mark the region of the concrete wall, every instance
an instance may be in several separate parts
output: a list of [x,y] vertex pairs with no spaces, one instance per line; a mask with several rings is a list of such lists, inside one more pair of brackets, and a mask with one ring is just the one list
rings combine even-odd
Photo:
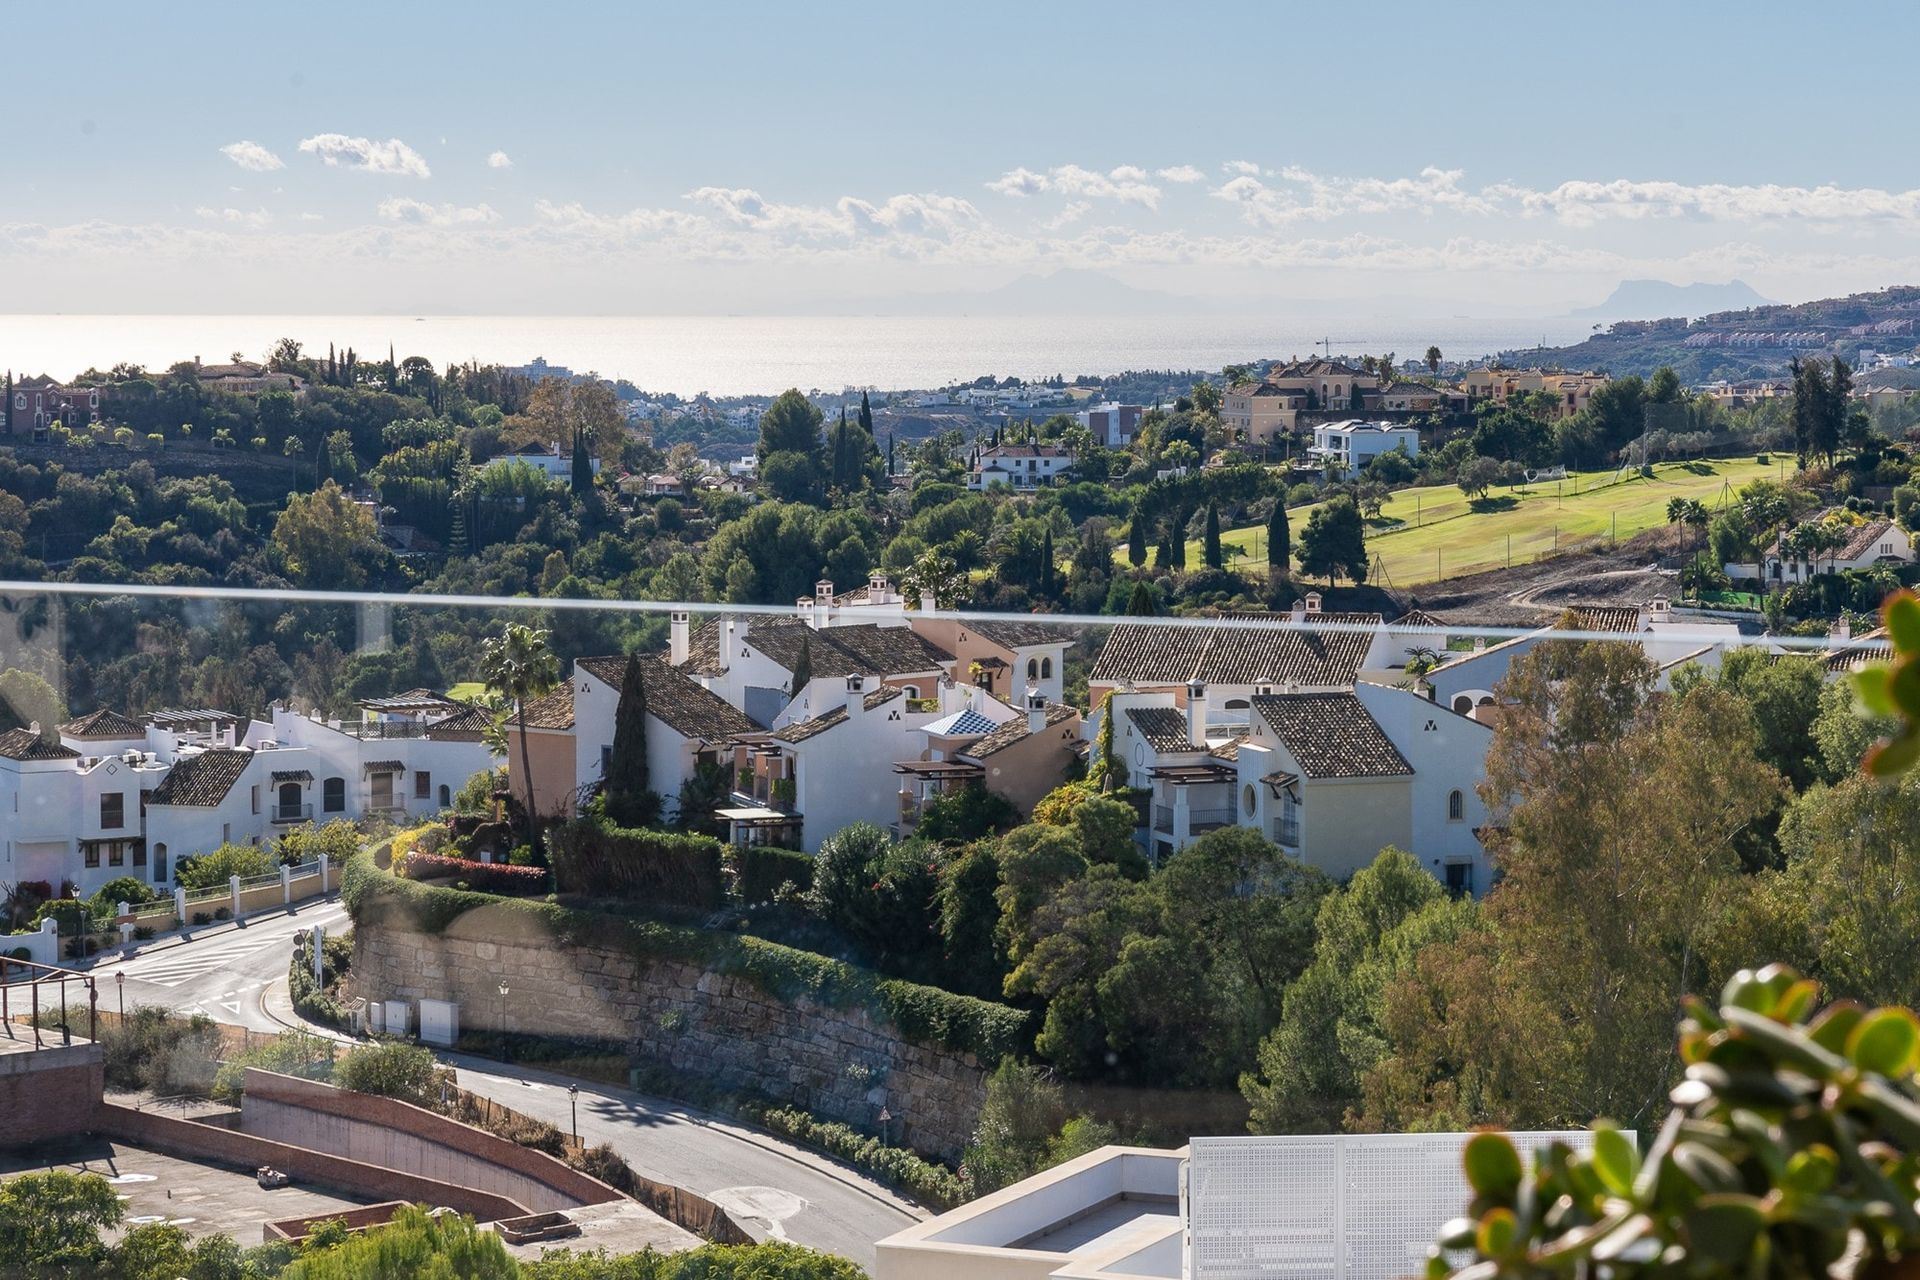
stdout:
[[[14,1147],[85,1132],[93,1125],[103,1095],[104,1081],[103,1053],[99,1045],[83,1043],[70,1046],[0,1054],[0,1147]],[[26,1029],[15,1028],[16,1036]]]
[[401,1102],[249,1068],[245,1076],[241,1128],[248,1134],[442,1182],[470,1187],[526,1205],[532,1212],[545,1212],[622,1199],[620,1193],[549,1156]]
[[526,1206],[492,1193],[359,1162],[225,1128],[105,1103],[101,1104],[90,1131],[114,1140],[184,1158],[214,1161],[244,1170],[270,1165],[295,1179],[351,1194],[409,1201],[452,1208],[486,1222],[526,1214]]
[[1310,780],[1304,784],[1301,817],[1304,860],[1340,881],[1371,865],[1384,847],[1412,848],[1411,779],[1403,775],[1380,779]]
[[[637,1059],[704,1079],[719,1088],[757,1093],[871,1131],[883,1106],[896,1116],[892,1137],[920,1150],[957,1157],[975,1126],[985,1092],[985,1070],[973,1054],[906,1041],[893,1026],[861,1009],[835,1009],[801,996],[789,1003],[769,994],[749,978],[715,973],[687,963],[639,958],[628,952],[564,945],[527,912],[484,907],[457,920],[438,936],[417,932],[395,904],[376,903],[356,921],[353,981],[357,994],[373,999],[447,999],[462,1005],[463,1025],[480,1032],[505,1024],[510,1031],[626,1042]],[[509,996],[503,1003],[496,991],[501,978],[508,980]]]

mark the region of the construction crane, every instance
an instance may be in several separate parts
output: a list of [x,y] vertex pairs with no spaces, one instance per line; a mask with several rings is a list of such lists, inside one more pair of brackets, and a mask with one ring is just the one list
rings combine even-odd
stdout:
[[[1320,345],[1323,349],[1323,357],[1331,359],[1331,346],[1334,340],[1324,337],[1310,345]],[[1357,345],[1357,340],[1338,340],[1342,346]]]

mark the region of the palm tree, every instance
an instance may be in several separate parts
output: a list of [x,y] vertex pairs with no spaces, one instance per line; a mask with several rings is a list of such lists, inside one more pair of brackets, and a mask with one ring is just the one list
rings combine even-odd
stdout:
[[551,649],[548,631],[517,623],[508,625],[501,635],[485,642],[481,655],[480,674],[487,687],[511,703],[520,733],[521,771],[525,780],[528,838],[532,838],[537,821],[525,719],[526,704],[550,692],[560,682],[559,660]]
[[1440,348],[1436,345],[1429,345],[1424,355],[1424,360],[1432,374],[1436,376],[1443,357]]

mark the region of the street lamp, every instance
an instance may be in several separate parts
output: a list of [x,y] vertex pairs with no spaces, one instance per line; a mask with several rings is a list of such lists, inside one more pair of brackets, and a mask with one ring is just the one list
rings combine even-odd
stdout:
[[509,993],[509,984],[503,977],[498,984],[498,992],[500,1000],[498,1025],[501,1054],[503,1060],[507,1059],[507,1044],[504,1008],[506,999]]
[[124,987],[125,978],[124,969],[115,971],[115,977],[118,994],[119,1006],[119,1016],[123,1025],[125,1018]]
[[578,1087],[574,1084],[569,1084],[567,1091],[569,1095],[572,1117],[572,1129],[574,1142],[577,1149],[580,1143],[578,1127],[577,1112]]

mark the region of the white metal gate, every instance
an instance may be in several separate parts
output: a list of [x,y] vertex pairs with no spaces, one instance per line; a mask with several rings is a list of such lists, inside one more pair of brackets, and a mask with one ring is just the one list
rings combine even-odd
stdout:
[[[1460,1162],[1467,1133],[1192,1138],[1182,1188],[1186,1229],[1186,1276],[1191,1280],[1392,1280],[1421,1273],[1428,1248],[1445,1222],[1465,1211],[1470,1196]],[[1519,1132],[1508,1135],[1524,1154],[1559,1140],[1580,1151],[1591,1147],[1590,1131]]]

